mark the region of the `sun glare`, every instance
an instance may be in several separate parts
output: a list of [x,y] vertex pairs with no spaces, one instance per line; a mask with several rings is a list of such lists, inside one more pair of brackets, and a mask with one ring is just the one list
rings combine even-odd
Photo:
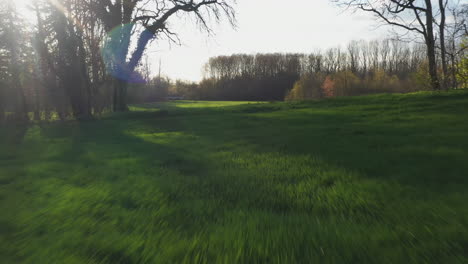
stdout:
[[27,20],[30,21],[34,21],[33,11],[32,6],[33,0],[15,0],[14,2],[21,15]]
[[19,7],[26,7],[31,5],[32,4],[32,0],[18,0],[14,1],[18,6]]
[[[27,14],[32,13],[34,0],[15,0],[14,2],[23,15]],[[47,0],[47,1],[58,9],[63,12],[67,11],[66,10],[57,0]],[[4,1],[2,0],[0,0],[0,1]]]

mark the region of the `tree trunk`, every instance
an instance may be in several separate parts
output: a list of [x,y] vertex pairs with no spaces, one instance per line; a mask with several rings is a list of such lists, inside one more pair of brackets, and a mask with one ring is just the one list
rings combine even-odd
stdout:
[[29,121],[29,118],[27,109],[25,101],[25,96],[22,88],[21,85],[14,85],[14,87],[16,95],[15,110],[14,119],[18,121]]
[[132,73],[133,73],[140,62],[143,56],[143,54],[149,42],[154,38],[154,34],[153,34],[147,30],[146,30],[140,34],[138,41],[137,46],[131,57],[131,58],[128,64],[128,70]]
[[428,40],[427,41],[427,53],[429,65],[429,73],[431,80],[431,86],[433,90],[440,90],[440,83],[438,78],[437,69],[436,59],[435,52],[435,48],[434,41]]
[[51,81],[47,83],[50,87],[48,89],[48,93],[50,94],[51,102],[57,113],[58,117],[60,121],[64,121],[69,114],[67,108],[68,110],[69,102],[65,94],[65,90],[60,87],[54,77],[55,76],[50,76],[51,80]]
[[4,87],[2,82],[1,84],[0,82],[0,125],[5,119],[5,109],[4,100],[5,96],[3,92]]
[[[92,114],[88,102],[87,98],[88,84],[83,76],[80,72],[73,72],[69,78],[70,81],[66,83],[74,117],[78,120],[87,120],[92,119]],[[71,67],[70,71],[71,70],[77,70],[76,67]],[[80,66],[78,64],[74,66]]]
[[92,118],[89,102],[89,78],[87,73],[86,62],[84,51],[84,46],[81,37],[81,33],[68,19],[65,15],[58,10],[55,10],[57,18],[53,26],[56,33],[56,37],[58,49],[58,53],[60,58],[57,68],[57,74],[60,80],[60,86],[65,90],[71,105],[73,116],[78,120],[86,120]]
[[444,0],[439,0],[439,7],[441,15],[441,19],[439,27],[441,53],[442,67],[443,73],[441,87],[443,89],[448,89],[448,76],[447,61],[446,56],[445,35],[445,28],[446,20],[445,9]]
[[12,80],[11,84],[15,94],[15,108],[14,119],[18,121],[27,121],[29,120],[28,113],[26,105],[26,101],[23,89],[21,83],[18,69],[16,69],[18,61],[15,59],[12,60],[12,65],[13,69],[11,72],[11,80]]
[[427,53],[429,65],[429,72],[431,80],[431,85],[433,90],[440,90],[440,85],[437,72],[436,54],[435,45],[435,40],[433,28],[433,13],[431,0],[425,0],[427,9],[426,14],[426,21],[427,33],[425,37],[427,48]]
[[[136,68],[140,62],[143,55],[145,49],[150,40],[154,38],[153,34],[146,29],[139,37],[136,48],[131,57],[129,62],[127,63],[124,57],[120,58],[121,62],[119,63],[122,65],[127,65],[124,67],[118,66],[123,73],[123,75],[127,77],[127,79],[132,79]],[[115,78],[113,86],[114,86],[114,101],[113,108],[114,112],[121,112],[128,111],[127,100],[127,93],[128,83],[126,80],[122,80]],[[127,38],[124,34],[123,39]],[[121,54],[127,54],[125,51]],[[126,48],[128,46],[124,43]]]
[[115,112],[125,112],[129,110],[127,104],[127,90],[128,84],[126,81],[118,79],[114,79],[113,84],[114,90],[114,94],[113,99],[114,97],[113,110]]
[[35,88],[34,103],[34,119],[35,121],[39,121],[41,120],[41,116],[40,111],[41,113],[40,93],[40,87],[39,85],[35,85],[34,88]]
[[[450,55],[451,63],[451,69],[452,87],[453,89],[457,89],[458,88],[458,84],[456,76],[457,63],[456,62],[455,55],[453,54]],[[455,50],[454,48],[453,50]]]
[[64,84],[66,87],[70,101],[72,107],[73,115],[77,120],[87,120],[92,118],[91,110],[89,106],[88,95],[89,84],[86,78],[86,74],[83,71],[82,62],[79,57],[75,54],[69,54],[75,58],[72,63],[65,73],[66,78]]

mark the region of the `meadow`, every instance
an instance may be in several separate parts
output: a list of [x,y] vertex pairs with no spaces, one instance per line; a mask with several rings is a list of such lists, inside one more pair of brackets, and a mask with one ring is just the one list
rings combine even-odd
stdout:
[[207,102],[185,101],[136,105],[128,113],[110,114],[95,120],[0,126],[0,263],[123,263],[468,263],[468,91],[454,91],[338,98],[306,102]]

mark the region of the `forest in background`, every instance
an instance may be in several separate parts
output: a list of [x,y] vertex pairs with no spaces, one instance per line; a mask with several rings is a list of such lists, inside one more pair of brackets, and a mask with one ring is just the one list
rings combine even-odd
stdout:
[[[371,41],[352,41],[344,49],[339,47],[308,54],[275,53],[271,54],[238,54],[210,58],[204,67],[205,78],[199,83],[179,81],[172,81],[166,77],[149,78],[145,85],[134,86],[130,94],[132,102],[149,102],[161,100],[168,97],[174,97],[195,100],[270,101],[317,99],[336,96],[351,96],[380,93],[403,93],[427,90],[431,90],[431,80],[428,70],[425,45],[421,44],[409,44],[396,39],[386,39]],[[462,89],[468,87],[468,61],[464,52],[466,45],[461,39],[451,38],[448,42],[449,58],[446,77],[439,68],[439,75],[444,77],[447,84],[446,89]],[[438,60],[441,66],[440,54]]]
[[0,8],[0,121],[61,120],[73,118],[79,120],[91,119],[104,112],[117,112],[128,111],[129,86],[135,84],[143,84],[147,81],[142,74],[145,49],[156,39],[176,43],[180,42],[176,33],[171,30],[170,21],[182,17],[186,18],[203,31],[210,31],[209,26],[224,19],[231,25],[235,25],[235,14],[232,5],[235,1],[229,0],[166,0],[160,1],[132,0],[45,0],[31,1],[25,9],[21,9],[17,0],[1,0]]
[[180,43],[178,34],[172,31],[168,22],[173,17],[187,16],[202,30],[210,31],[210,25],[224,19],[232,25],[236,23],[234,1],[226,0],[181,1],[177,0],[152,1],[130,0],[36,0],[28,7],[34,22],[26,19],[13,0],[3,0],[0,7],[0,122],[10,121],[88,119],[106,112],[128,111],[128,103],[143,103],[178,98],[201,100],[242,100],[265,101],[300,100],[379,93],[400,93],[424,90],[444,90],[466,88],[468,76],[467,39],[468,5],[456,1],[442,0],[435,4],[430,1],[386,1],[334,0],[337,4],[375,14],[381,22],[401,29],[390,39],[370,41],[353,41],[344,46],[307,54],[237,54],[211,58],[204,67],[205,77],[198,83],[172,79],[154,73],[147,62],[146,48],[156,39],[165,39],[174,43]]
[[[425,57],[426,51],[423,45],[412,45],[396,40],[387,39],[380,41],[352,41],[344,48],[332,48],[325,51],[308,54],[258,54],[254,56],[244,55],[223,56],[212,58],[206,66],[207,78],[201,82],[198,97],[202,99],[249,100],[318,99],[323,97],[340,96],[348,96],[377,93],[408,92],[431,89],[430,77],[427,71],[427,63]],[[462,71],[463,58],[458,56],[452,56],[447,77],[448,87],[455,88],[466,87],[467,76]],[[457,53],[458,44],[452,43],[453,55]]]

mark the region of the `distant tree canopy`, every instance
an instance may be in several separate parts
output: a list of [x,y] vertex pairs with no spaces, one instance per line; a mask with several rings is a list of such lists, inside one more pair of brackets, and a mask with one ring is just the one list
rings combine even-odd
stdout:
[[[429,71],[426,48],[424,44],[408,44],[398,40],[386,39],[371,41],[352,41],[344,48],[333,48],[309,54],[236,54],[229,56],[219,56],[210,59],[204,66],[205,78],[198,84],[180,81],[171,84],[169,90],[171,95],[181,96],[188,99],[219,100],[250,100],[259,101],[294,100],[316,99],[325,97],[357,95],[379,93],[397,93],[425,90],[431,89],[431,77]],[[467,60],[463,42],[456,49],[462,51],[453,56],[448,65],[446,81],[451,88],[467,88],[467,77],[466,70]],[[438,55],[438,62],[442,58]],[[439,68],[439,72],[444,71]]]
[[[344,95],[353,95],[382,92],[405,92],[426,89],[430,87],[430,78],[426,56],[426,50],[424,45],[410,45],[397,40],[388,39],[379,41],[352,41],[344,48],[333,48],[320,52],[309,54],[260,54],[252,55],[240,54],[211,58],[205,66],[205,79],[200,83],[198,95],[202,99],[237,100],[272,100],[319,98],[327,94],[335,96]],[[322,86],[327,78],[329,87],[333,81],[333,90],[324,91]],[[459,68],[458,63],[463,56],[458,56],[451,68],[455,70]],[[449,78],[452,87],[456,87],[458,78]]]
[[[212,80],[206,80],[200,84],[201,96],[205,99],[214,99],[219,98],[233,100],[282,100],[286,92],[300,76],[301,72],[301,63],[302,55],[298,54],[268,54],[246,55],[242,55],[222,56],[213,58],[206,64],[205,69],[207,78]],[[215,89],[214,93],[209,91]]]

